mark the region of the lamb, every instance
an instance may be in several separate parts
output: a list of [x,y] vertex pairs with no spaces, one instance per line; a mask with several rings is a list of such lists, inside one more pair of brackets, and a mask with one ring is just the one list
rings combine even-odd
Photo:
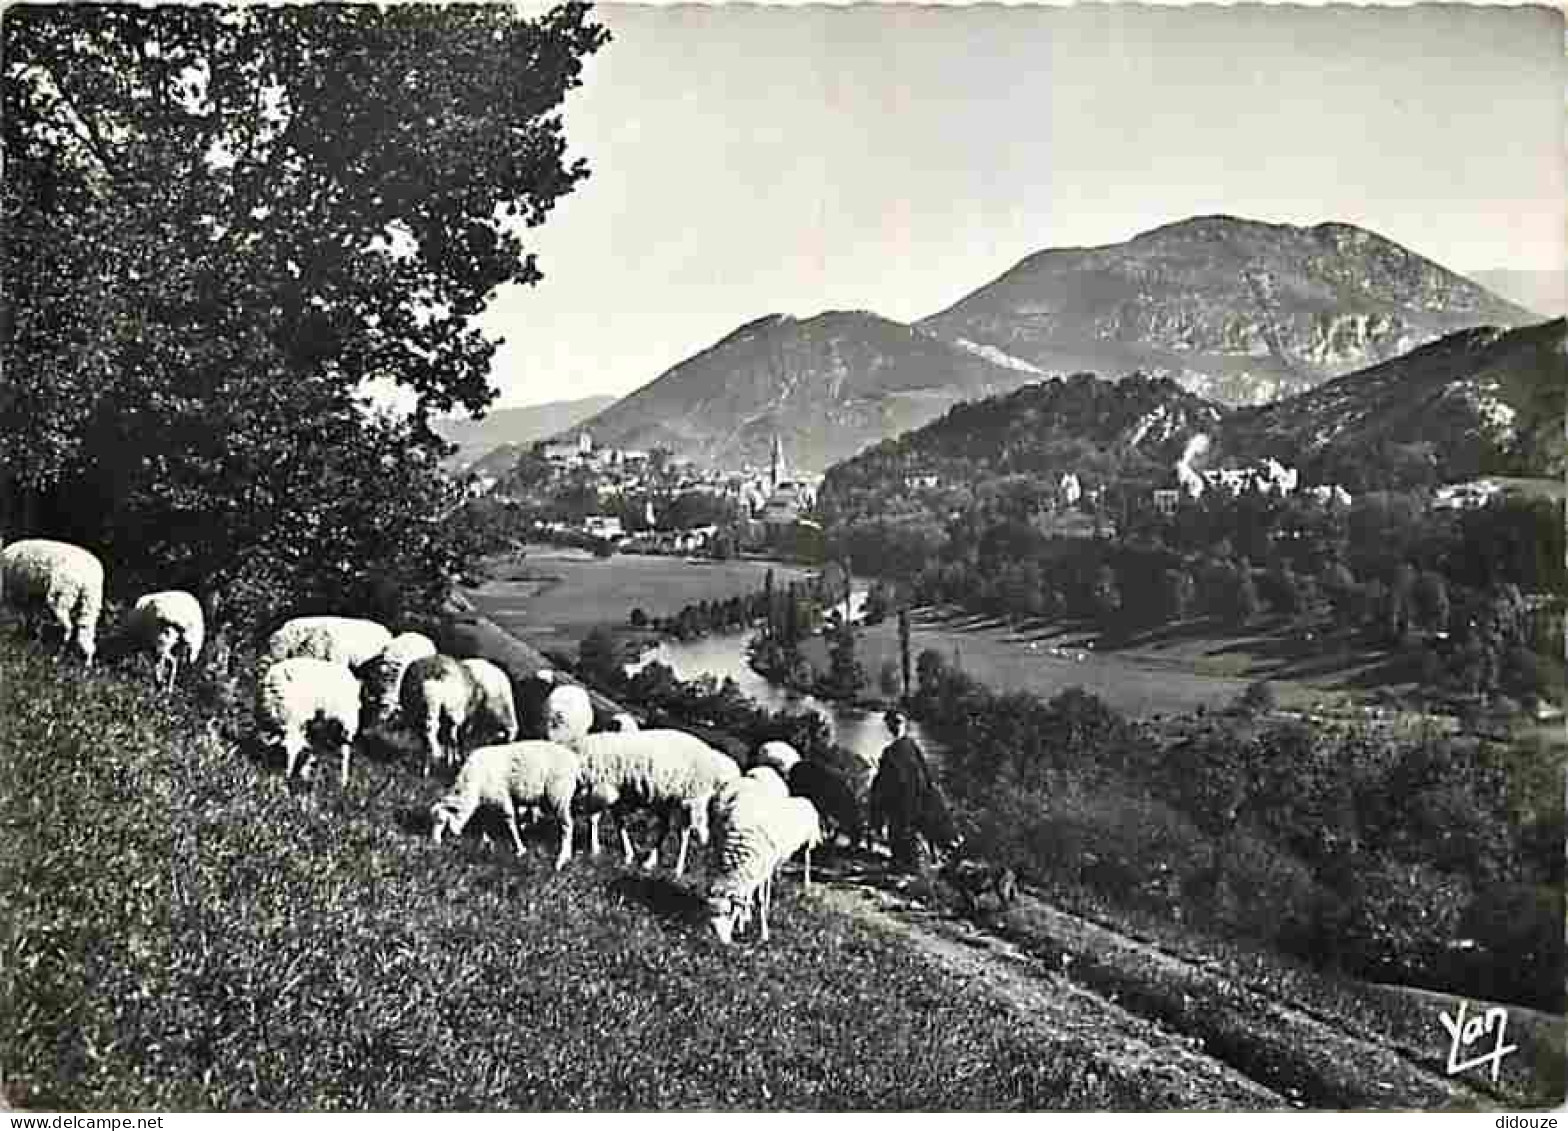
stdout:
[[803,797],[813,802],[822,817],[828,840],[839,834],[846,835],[852,848],[866,838],[866,823],[863,807],[853,787],[847,779],[825,763],[812,759],[804,759],[797,763],[787,775],[790,794]]
[[400,687],[407,668],[416,660],[436,654],[435,644],[423,634],[409,632],[394,637],[374,660],[367,664],[363,676],[365,721],[366,725],[387,726],[400,709]]
[[92,552],[74,544],[46,539],[26,539],[14,543],[0,551],[0,589],[7,605],[20,613],[25,629],[41,636],[47,624],[61,633],[62,643],[71,645],[87,665],[91,668],[97,649],[96,632],[103,605],[105,571],[101,560]]
[[392,634],[378,623],[365,619],[330,616],[312,616],[290,619],[269,637],[263,655],[263,665],[294,657],[305,656],[344,664],[357,674],[391,643]]
[[424,755],[423,774],[428,777],[433,763],[455,764],[464,734],[479,703],[482,693],[470,669],[449,656],[435,655],[414,660],[406,669],[400,687],[400,701],[405,723],[421,738]]
[[804,884],[810,888],[810,849],[821,842],[821,823],[815,807],[804,798],[767,796],[755,789],[741,799],[727,820],[714,829],[709,848],[709,880],[706,901],[710,926],[723,944],[732,942],[738,928],[750,920],[754,904],[759,915],[759,937],[762,942],[769,940],[768,920],[772,899],[772,882],[777,869],[797,851],[805,849]]
[[509,743],[518,737],[518,722],[511,680],[505,671],[492,662],[479,658],[472,658],[459,661],[474,680],[479,692],[470,721],[470,727],[478,738],[481,728],[489,730],[501,743]]
[[802,759],[799,753],[790,743],[779,740],[763,742],[755,754],[751,764],[755,766],[770,766],[782,776],[787,777],[791,770]]
[[560,684],[551,690],[545,701],[543,715],[544,738],[552,741],[568,743],[574,739],[588,734],[592,728],[594,715],[592,701],[586,690],[576,685]]
[[157,682],[162,683],[167,669],[167,686],[172,689],[182,655],[186,664],[193,664],[201,651],[205,636],[205,618],[200,602],[190,593],[178,589],[147,594],[137,601],[125,625],[125,634],[140,647],[153,650]]
[[619,825],[625,864],[632,864],[634,853],[624,818],[637,808],[651,808],[658,819],[658,834],[641,866],[649,870],[657,864],[659,849],[673,821],[680,828],[681,838],[675,869],[677,877],[684,872],[690,838],[694,833],[700,844],[708,844],[708,801],[718,788],[741,775],[737,763],[694,736],[678,730],[660,729],[625,733],[602,733],[582,735],[570,743],[582,759],[578,803],[590,816],[590,853],[599,852],[598,824],[604,812],[609,810]]
[[318,740],[327,729],[341,754],[340,787],[347,787],[350,752],[357,733],[360,702],[360,684],[344,665],[311,657],[291,657],[271,665],[258,684],[256,711],[257,732],[265,743],[282,743],[285,757],[285,780],[291,779],[298,765],[301,781],[309,780],[312,764],[312,729]]
[[561,826],[561,839],[554,866],[558,872],[570,860],[573,831],[571,807],[581,771],[578,757],[570,748],[544,741],[528,740],[476,748],[468,755],[450,791],[432,806],[432,842],[439,844],[446,832],[459,836],[479,806],[491,806],[502,810],[518,856],[526,854],[515,815],[518,805],[544,810]]

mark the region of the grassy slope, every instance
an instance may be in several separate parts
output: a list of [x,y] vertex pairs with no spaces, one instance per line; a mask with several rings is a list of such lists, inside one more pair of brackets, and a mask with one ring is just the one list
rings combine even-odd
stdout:
[[205,726],[205,717],[182,700],[161,700],[135,679],[69,672],[5,639],[0,647],[0,889],[9,894],[0,928],[0,1070],[10,1104],[38,1109],[493,1109],[1134,1107],[1159,1103],[1137,1080],[1106,1072],[1091,1049],[1001,1014],[981,996],[869,928],[823,909],[784,883],[769,947],[722,948],[694,925],[694,880],[683,886],[580,860],[553,876],[540,850],[523,862],[471,842],[435,849],[422,838],[422,814],[437,789],[397,767],[359,760],[347,797],[326,781],[302,798]]

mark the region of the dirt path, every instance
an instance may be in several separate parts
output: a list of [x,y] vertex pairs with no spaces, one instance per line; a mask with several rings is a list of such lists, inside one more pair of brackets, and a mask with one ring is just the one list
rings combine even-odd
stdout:
[[1113,1073],[1134,1074],[1172,1110],[1261,1108],[1470,1110],[1496,1108],[1498,1101],[1458,1080],[1442,1076],[1353,1029],[1354,1018],[1338,1023],[1242,983],[1216,966],[1195,962],[1058,909],[1029,892],[1003,915],[984,917],[984,926],[959,914],[919,883],[901,885],[889,879],[879,864],[829,864],[812,894],[822,903],[902,939],[924,957],[961,975],[983,994],[1054,1036],[1085,1043]]

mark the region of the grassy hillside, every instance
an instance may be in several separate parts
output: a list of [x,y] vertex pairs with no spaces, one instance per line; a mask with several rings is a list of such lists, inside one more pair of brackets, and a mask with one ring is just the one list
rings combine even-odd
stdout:
[[999,1010],[956,976],[924,963],[890,938],[822,907],[792,879],[782,884],[769,946],[723,949],[695,923],[700,876],[678,883],[580,859],[555,876],[540,845],[525,861],[474,842],[431,847],[423,815],[438,788],[396,766],[358,760],[346,796],[326,779],[311,797],[293,794],[182,695],[168,700],[129,676],[69,671],[5,638],[0,641],[0,884],[8,897],[0,932],[0,1078],[11,1106],[39,1109],[654,1109],[669,1108],[898,1109],[1182,1106],[1159,1087],[1099,1062],[1096,1048]]

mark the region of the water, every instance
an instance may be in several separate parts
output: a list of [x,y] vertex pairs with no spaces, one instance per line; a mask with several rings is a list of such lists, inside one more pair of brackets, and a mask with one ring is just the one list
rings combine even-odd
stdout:
[[[880,711],[870,711],[825,701],[776,684],[756,673],[747,663],[746,646],[750,632],[715,634],[701,639],[684,642],[666,640],[644,654],[632,670],[654,660],[669,666],[680,680],[692,680],[706,674],[720,680],[731,677],[744,694],[771,711],[789,710],[793,711],[814,710],[825,718],[835,742],[856,754],[869,768],[877,766],[882,750],[891,740]],[[940,762],[941,746],[911,720],[911,734],[933,765]]]

